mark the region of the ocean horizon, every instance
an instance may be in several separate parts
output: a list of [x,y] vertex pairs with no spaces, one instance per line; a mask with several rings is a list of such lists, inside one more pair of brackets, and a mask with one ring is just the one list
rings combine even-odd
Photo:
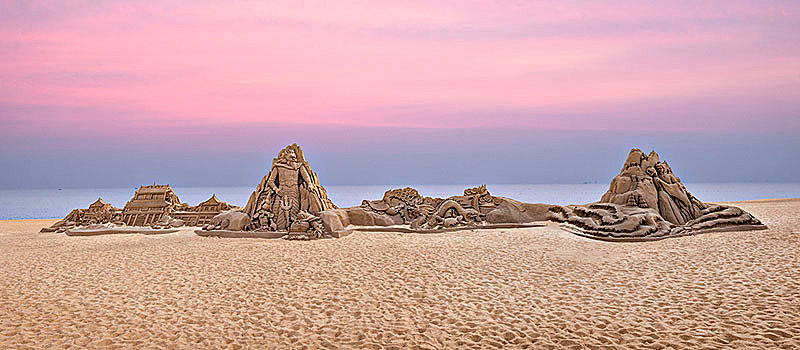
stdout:
[[[137,188],[120,187],[113,188],[17,189],[0,189],[0,220],[31,219],[56,219],[65,217],[72,209],[85,208],[99,197],[119,208],[123,207],[132,197]],[[487,187],[492,195],[506,197],[524,202],[562,205],[591,203],[597,201],[608,190],[609,184],[488,184]],[[800,183],[687,183],[686,187],[696,197],[705,202],[715,202],[781,198],[800,198]],[[480,184],[454,185],[335,185],[325,186],[329,198],[339,207],[359,206],[364,199],[375,200],[382,198],[384,192],[391,189],[410,186],[416,189],[424,196],[443,198],[462,194],[465,188],[475,187]],[[214,194],[221,200],[233,205],[244,206],[255,186],[213,187],[188,187],[172,186],[182,202],[195,205],[207,199]]]

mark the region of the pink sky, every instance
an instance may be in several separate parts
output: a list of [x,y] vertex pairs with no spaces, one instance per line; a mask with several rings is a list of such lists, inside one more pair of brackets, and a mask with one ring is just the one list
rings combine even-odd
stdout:
[[[441,128],[464,127],[695,130],[750,128],[771,129],[797,128],[800,90],[800,2],[731,1],[675,2],[556,2],[551,4],[494,1],[306,2],[161,2],[157,5],[138,2],[104,2],[0,1],[0,106],[84,107],[109,111],[94,118],[116,118],[121,126],[145,122],[254,123],[263,122]],[[49,113],[19,116],[11,126],[28,133],[41,123],[70,129],[92,120]],[[698,117],[718,123],[698,122]]]
[[[274,153],[288,143],[300,142],[325,180],[337,183],[388,183],[464,181],[538,183],[611,179],[629,147],[656,148],[684,171],[688,179],[739,181],[796,181],[799,171],[800,87],[800,1],[551,1],[226,1],[0,1],[0,162],[16,171],[0,173],[0,185],[13,187],[138,185],[156,178],[187,185],[248,184],[259,179]],[[757,164],[761,167],[744,170],[743,164]]]

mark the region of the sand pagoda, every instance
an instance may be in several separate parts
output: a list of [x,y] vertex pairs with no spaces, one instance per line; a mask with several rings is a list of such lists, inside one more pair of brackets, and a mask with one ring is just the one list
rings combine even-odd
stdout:
[[679,178],[675,175],[667,162],[662,162],[655,151],[646,154],[639,149],[632,149],[629,154],[619,174],[612,180],[608,192],[603,195],[599,202],[583,206],[552,207],[553,219],[565,223],[565,228],[578,234],[609,240],[638,240],[655,239],[713,231],[732,230],[754,230],[767,228],[761,222],[750,214],[736,207],[701,202],[688,191]]
[[120,218],[121,210],[115,207],[101,198],[99,198],[89,205],[87,209],[74,209],[63,219],[58,221],[51,226],[41,229],[41,232],[57,232],[61,233],[74,228],[78,226],[105,223],[111,222]]

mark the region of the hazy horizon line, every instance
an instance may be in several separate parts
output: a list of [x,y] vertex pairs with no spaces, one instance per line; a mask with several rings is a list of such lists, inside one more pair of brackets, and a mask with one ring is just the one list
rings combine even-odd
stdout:
[[[545,182],[535,183],[432,183],[386,184],[338,184],[334,183],[328,184],[320,184],[324,187],[377,187],[382,186],[391,189],[419,186],[468,186],[475,187],[483,185],[490,187],[494,185],[505,186],[544,185],[562,185],[566,186],[575,185],[610,185],[610,180],[607,182],[593,182],[569,183],[549,183]],[[104,189],[117,189],[128,188],[137,189],[141,186],[149,185],[149,183],[140,185],[128,186],[76,187],[67,186],[63,187],[28,187],[24,188],[14,187],[0,187],[1,191],[22,190],[63,190]],[[681,181],[685,184],[800,184],[800,181]],[[169,185],[174,188],[237,188],[256,187],[258,183],[251,185],[234,185],[182,186],[169,183],[156,182],[156,184],[163,185]]]

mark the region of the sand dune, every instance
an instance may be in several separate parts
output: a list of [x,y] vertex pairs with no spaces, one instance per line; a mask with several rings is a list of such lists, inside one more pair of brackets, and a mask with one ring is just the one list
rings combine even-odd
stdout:
[[472,231],[439,234],[355,233],[345,238],[302,242],[275,240],[202,238],[188,231],[158,236],[128,235],[69,237],[62,234],[35,232],[54,220],[0,221],[0,348],[123,348],[155,346],[186,348],[310,347],[315,348],[582,348],[799,348],[800,336],[800,200],[735,202],[770,226],[768,231],[715,233],[643,243],[607,243],[573,236],[552,225],[543,228]]

